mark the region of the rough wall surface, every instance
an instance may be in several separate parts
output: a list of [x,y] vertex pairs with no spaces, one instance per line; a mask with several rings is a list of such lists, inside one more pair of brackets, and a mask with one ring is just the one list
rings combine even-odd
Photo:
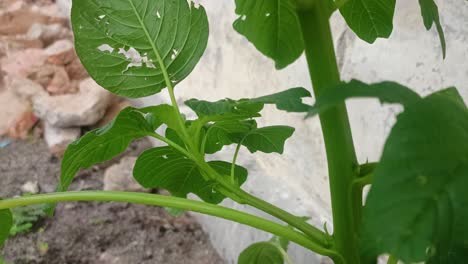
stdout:
[[[443,61],[437,34],[435,28],[427,33],[421,20],[418,1],[398,1],[394,32],[389,40],[379,40],[372,46],[356,38],[345,25],[341,17],[335,14],[331,20],[343,79],[357,78],[367,82],[393,80],[409,86],[423,94],[448,86],[457,86],[464,97],[468,101],[468,4],[461,0],[450,0],[438,1],[442,22],[445,29],[448,49],[447,58]],[[234,1],[200,0],[207,10],[210,21],[210,37],[208,47],[201,61],[191,75],[175,89],[180,102],[193,97],[209,100],[215,100],[226,97],[235,98],[259,96],[298,86],[311,87],[304,56],[285,70],[275,71],[273,62],[263,56],[246,40],[232,29],[232,23],[236,17],[234,13]],[[317,118],[304,121],[302,115],[281,113],[272,108],[267,108],[261,123],[270,125],[283,124],[296,127],[296,133],[287,143],[284,156],[272,154],[258,154],[254,156],[245,151],[241,153],[240,164],[250,169],[250,177],[244,189],[298,215],[311,217],[311,221],[321,227],[325,221],[331,230],[330,207],[326,163],[320,125]],[[381,106],[376,100],[357,100],[348,103],[353,132],[360,162],[378,160],[382,147],[400,108],[393,106]],[[200,215],[199,220],[211,236],[214,245],[229,263],[234,263],[240,251],[253,242],[270,238],[267,234],[236,224]],[[320,263],[326,261],[299,247],[292,246],[290,252],[295,264]],[[164,94],[141,99],[142,104],[153,104],[169,101]],[[257,213],[257,211],[225,201],[224,205]],[[234,150],[227,148],[222,157],[230,159]]]

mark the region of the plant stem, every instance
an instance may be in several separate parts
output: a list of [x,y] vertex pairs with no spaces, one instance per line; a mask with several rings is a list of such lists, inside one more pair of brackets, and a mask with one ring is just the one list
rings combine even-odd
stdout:
[[225,181],[222,176],[221,176],[205,162],[201,160],[196,161],[199,167],[209,176],[217,181],[218,185],[216,189],[226,196],[240,204],[245,204],[254,207],[279,219],[303,232],[312,240],[322,246],[327,248],[331,247],[331,237],[315,227],[309,224],[301,218],[293,215],[288,212],[250,194],[244,191],[240,188],[229,181]]
[[[327,156],[332,207],[334,234],[334,245],[337,250],[344,258],[347,264],[360,264],[357,240],[357,227],[360,222],[359,218],[361,207],[361,198],[353,196],[353,200],[349,201],[352,190],[352,183],[356,175],[357,162],[347,113],[346,106],[342,104],[323,113],[320,117]],[[329,22],[328,10],[325,1],[315,1],[314,5],[310,8],[298,10],[299,18],[305,44],[305,51],[314,90],[315,96],[319,97],[325,89],[331,88],[340,83],[340,79]],[[353,210],[359,211],[353,214]]]
[[151,194],[144,193],[126,192],[94,191],[81,191],[79,192],[62,192],[19,197],[0,201],[0,209],[8,209],[35,204],[80,201],[97,201],[120,202],[169,207],[197,212],[222,218],[243,224],[283,237],[317,253],[327,256],[340,257],[337,253],[332,250],[324,248],[309,240],[305,235],[290,228],[259,217],[221,206],[175,197]]
[[236,183],[235,174],[236,163],[238,155],[239,152],[242,145],[243,144],[239,143],[236,148],[234,154],[231,167],[231,181],[234,183]]
[[387,264],[398,264],[398,260],[395,256],[391,255],[390,255],[388,259]]

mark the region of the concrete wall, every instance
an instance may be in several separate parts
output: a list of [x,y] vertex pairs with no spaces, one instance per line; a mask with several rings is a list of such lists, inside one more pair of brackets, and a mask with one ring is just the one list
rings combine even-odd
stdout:
[[[332,19],[333,30],[343,79],[357,78],[369,82],[392,80],[408,85],[424,95],[447,86],[457,86],[464,98],[468,100],[468,4],[462,0],[450,0],[438,1],[447,40],[448,51],[446,61],[442,60],[438,37],[435,29],[425,32],[417,0],[400,0],[397,7],[394,32],[389,40],[379,40],[372,46],[356,38],[337,13]],[[264,57],[246,40],[232,29],[231,23],[235,20],[234,1],[200,0],[207,10],[210,21],[210,37],[208,47],[201,61],[191,75],[175,89],[180,102],[193,97],[212,100],[228,97],[232,98],[253,97],[276,92],[292,87],[301,86],[311,89],[306,63],[303,57],[285,70],[276,71],[272,61]],[[268,107],[260,124],[268,125],[284,124],[296,127],[296,134],[288,142],[283,156],[272,154],[260,154],[252,155],[245,151],[241,153],[240,164],[250,169],[250,176],[244,188],[248,191],[298,215],[312,217],[311,222],[321,226],[326,221],[331,230],[330,208],[326,164],[320,125],[316,118],[304,121],[302,115],[282,113]],[[354,137],[360,162],[374,161],[379,158],[386,136],[389,132],[400,109],[395,106],[381,106],[376,100],[356,100],[348,104]],[[270,238],[267,234],[250,228],[209,217],[198,215],[199,220],[210,235],[214,245],[229,263],[234,263],[240,251],[251,243]],[[322,259],[297,246],[292,246],[290,252],[295,264],[321,263]],[[169,102],[166,95],[159,95],[141,99],[142,104]],[[226,201],[224,205],[255,213],[255,210]],[[228,147],[221,158],[230,159],[234,149]],[[193,116],[185,107],[184,112]]]

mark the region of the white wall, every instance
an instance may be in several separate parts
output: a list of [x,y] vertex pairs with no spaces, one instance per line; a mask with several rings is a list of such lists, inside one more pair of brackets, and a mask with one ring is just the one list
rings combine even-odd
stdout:
[[[448,86],[457,86],[464,98],[468,100],[468,2],[461,0],[437,0],[447,39],[448,51],[446,61],[442,60],[438,37],[434,27],[429,33],[424,29],[417,0],[400,0],[397,7],[394,32],[389,40],[379,40],[372,46],[356,38],[337,13],[332,19],[333,28],[343,79],[357,78],[369,82],[392,80],[408,85],[423,94]],[[201,61],[191,75],[175,89],[180,102],[193,97],[211,100],[225,98],[253,97],[276,92],[292,87],[301,86],[311,89],[304,56],[285,70],[276,71],[272,61],[264,57],[246,40],[232,29],[231,23],[235,20],[234,1],[200,0],[207,10],[210,21],[210,37],[208,47]],[[312,222],[320,226],[326,221],[330,227],[330,209],[326,163],[319,122],[316,118],[304,121],[302,115],[282,113],[268,107],[260,124],[284,124],[296,127],[296,134],[288,142],[283,156],[272,154],[260,154],[252,155],[245,151],[241,153],[240,164],[250,169],[250,176],[244,188],[248,191],[298,215],[312,217]],[[399,108],[392,106],[381,106],[374,100],[356,100],[348,104],[354,137],[357,147],[360,162],[377,160]],[[270,238],[267,234],[247,227],[200,215],[199,219],[212,238],[213,244],[230,263],[234,263],[240,251],[252,242]],[[294,245],[290,251],[294,264],[320,263],[320,258]],[[166,96],[158,95],[142,99],[143,104],[153,104],[168,101]],[[224,205],[257,213],[252,209],[226,201]],[[228,149],[220,156],[230,160],[233,150]]]

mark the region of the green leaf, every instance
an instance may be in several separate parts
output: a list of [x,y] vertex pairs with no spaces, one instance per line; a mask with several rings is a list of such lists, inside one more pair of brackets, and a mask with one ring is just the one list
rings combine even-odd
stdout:
[[302,98],[311,97],[310,92],[304,88],[300,87],[295,87],[297,88],[292,88],[285,91],[273,94],[252,99],[250,101],[254,103],[271,104],[275,104],[279,110],[283,110],[289,112],[307,112],[309,106],[302,102]]
[[226,117],[236,119],[254,117],[258,117],[265,104],[274,104],[279,110],[283,110],[289,112],[307,112],[309,107],[302,102],[302,98],[309,97],[312,95],[304,88],[298,87],[281,92],[269,95],[251,99],[246,99],[234,100],[229,98],[213,102],[195,99],[190,99],[184,103],[191,108],[199,117],[210,117],[215,120],[219,117]]
[[253,244],[245,249],[240,255],[238,259],[238,264],[283,264],[284,260],[283,255],[277,245],[271,242],[259,242],[254,244]]
[[8,209],[2,209],[4,210],[0,210],[0,247],[2,247],[4,243],[9,236],[10,234],[10,230],[13,225],[13,217],[11,211]]
[[271,126],[259,128],[256,127],[256,122],[252,120],[231,120],[217,122],[209,126],[206,134],[205,149],[205,153],[212,154],[221,150],[223,146],[229,145],[234,143],[244,145],[252,153],[259,151],[266,153],[270,153],[274,152],[283,154],[285,141],[294,134],[294,128],[286,126]]
[[229,145],[235,143],[240,143],[242,140],[251,130],[256,128],[256,122],[253,120],[230,120],[226,121],[220,121],[208,126],[207,129],[205,147],[205,153],[212,154],[217,152],[221,150],[223,146]]
[[341,84],[331,89],[326,90],[317,100],[315,104],[311,107],[309,107],[308,117],[321,113],[341,103],[350,98],[378,98],[381,103],[398,103],[407,106],[412,104],[420,100],[420,96],[417,93],[406,87],[397,83],[391,82],[384,82],[372,84],[368,84],[355,80],[351,80],[350,82]]
[[162,125],[165,122],[173,123],[175,121],[169,120],[171,116],[167,114],[171,112],[171,106],[165,105],[156,106],[139,109],[131,107],[126,108],[120,112],[113,122],[102,128],[91,131],[78,140],[69,145],[64,155],[61,167],[61,180],[58,191],[66,191],[71,183],[78,170],[82,168],[88,168],[97,163],[109,160],[125,151],[129,145],[133,140],[147,136],[153,133],[155,129]]
[[304,49],[301,30],[298,17],[297,18],[296,8],[293,0],[283,0],[279,1],[267,0],[262,1],[248,0],[236,0],[236,13],[240,16],[233,24],[235,30],[247,38],[262,53],[275,61],[276,68],[281,69],[287,66],[299,58]]
[[[138,159],[134,168],[134,177],[144,188],[163,188],[168,190],[172,195],[185,198],[190,193],[194,193],[206,202],[218,204],[226,197],[215,190],[215,182],[206,180],[200,172],[196,163],[169,147],[159,147],[145,151]],[[231,163],[220,161],[212,161],[207,163],[223,176],[229,175],[231,167]],[[247,177],[247,170],[239,166],[236,166],[235,175],[240,184],[244,183]]]
[[377,38],[388,38],[393,30],[393,19],[396,1],[397,0],[348,0],[344,5],[340,7],[340,12],[350,27],[358,36],[360,38],[372,44]]
[[433,24],[435,24],[440,39],[443,56],[444,59],[446,56],[446,42],[444,33],[440,20],[437,4],[432,0],[419,0],[420,8],[421,8],[421,12],[426,29],[429,30],[431,29]]
[[461,247],[451,247],[448,252],[444,252],[438,253],[437,250],[431,258],[427,263],[428,264],[449,264],[447,263],[454,264],[465,264],[467,259],[468,259],[468,249],[466,246],[465,248]]
[[431,95],[408,107],[399,117],[385,145],[381,160],[375,169],[373,185],[367,199],[364,212],[363,237],[363,246],[373,245],[363,250],[371,254],[390,253],[406,263],[427,261],[435,251],[438,256],[449,256],[454,248],[462,248],[465,252],[468,248],[468,196],[465,191],[468,184],[468,125],[468,112],[456,90],[452,88]]
[[34,224],[46,216],[46,212],[49,208],[49,205],[45,204],[34,204],[36,205],[31,205],[20,207],[14,208],[11,210],[13,217],[14,223],[10,231],[10,236],[14,236],[20,233],[24,233],[30,231]]
[[231,119],[235,120],[261,116],[258,114],[263,108],[263,104],[259,103],[253,104],[241,104],[237,101],[227,98],[215,102],[203,101],[205,100],[191,99],[185,101],[185,104],[193,110],[199,117],[203,117],[207,121],[226,120]]
[[192,3],[190,7],[187,0],[73,0],[72,15],[72,22],[75,39],[76,51],[86,69],[96,82],[105,88],[116,94],[132,98],[148,96],[160,92],[167,85],[163,71],[167,70],[168,76],[171,82],[176,83],[180,82],[192,71],[206,48],[208,36],[208,20],[203,7],[197,7]]
[[281,154],[283,153],[285,141],[293,134],[295,129],[291,127],[285,126],[269,126],[255,129],[249,132],[242,141],[242,145],[246,146],[251,153],[258,151],[267,153],[271,153],[275,152]]

